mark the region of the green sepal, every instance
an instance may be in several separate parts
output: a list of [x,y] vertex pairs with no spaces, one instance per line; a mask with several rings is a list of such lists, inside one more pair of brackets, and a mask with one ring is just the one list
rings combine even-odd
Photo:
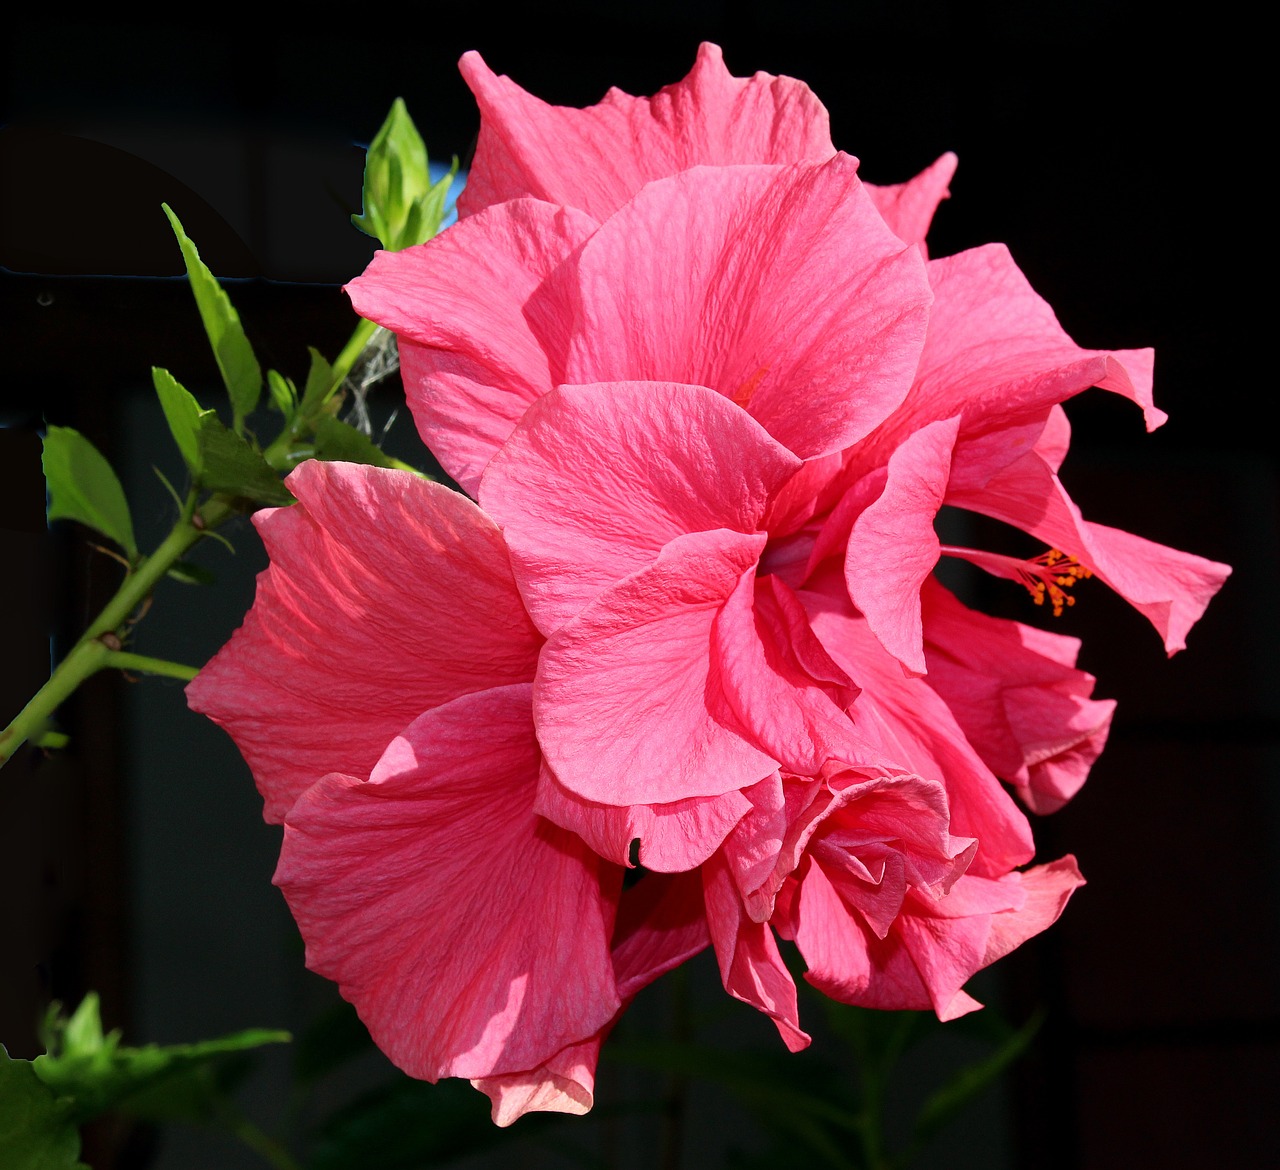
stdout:
[[294,502],[293,498],[261,454],[245,439],[224,426],[213,414],[202,418],[197,438],[202,468],[199,483],[208,490],[269,505],[284,505]]
[[314,432],[316,456],[322,460],[351,462],[387,468],[395,467],[399,463],[379,449],[369,437],[354,427],[331,416],[324,416],[316,422]]
[[198,478],[201,470],[201,463],[198,440],[198,433],[204,418],[216,414],[211,410],[204,410],[195,398],[166,369],[152,366],[152,377],[154,386],[171,433],[193,477]]
[[161,204],[181,248],[191,287],[202,321],[231,400],[235,431],[241,431],[244,418],[256,407],[261,393],[263,378],[260,366],[241,324],[239,317],[229,298],[200,257],[197,248],[186,235],[177,217],[167,204]]
[[71,519],[84,524],[107,537],[124,549],[130,561],[135,561],[138,555],[129,508],[120,482],[107,460],[88,439],[74,429],[50,425],[47,430],[43,446],[42,464],[49,494],[48,520]]
[[62,1100],[39,1078],[31,1061],[12,1059],[0,1044],[0,1164],[8,1170],[90,1170],[79,1160],[80,1138],[70,1105]]
[[298,394],[293,382],[273,369],[269,369],[267,375],[267,384],[272,405],[287,419],[291,419],[296,412],[298,405]]
[[113,1108],[128,1109],[130,1099],[145,1091],[153,1102],[146,1115],[154,1115],[162,1086],[173,1080],[179,1100],[185,1100],[191,1089],[188,1074],[224,1056],[275,1043],[289,1042],[289,1033],[255,1028],[211,1040],[182,1045],[122,1047],[118,1030],[103,1035],[96,993],[89,993],[69,1020],[54,1020],[47,1027],[49,1052],[31,1062],[37,1077],[65,1103],[70,1120],[78,1124]]

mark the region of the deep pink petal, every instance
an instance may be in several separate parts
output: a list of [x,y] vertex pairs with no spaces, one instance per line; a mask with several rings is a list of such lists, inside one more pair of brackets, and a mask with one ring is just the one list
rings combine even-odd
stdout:
[[299,504],[257,514],[254,518],[271,560],[244,625],[187,688],[189,705],[223,725],[243,752],[264,798],[267,820],[281,821],[299,794],[329,771],[365,778],[393,737],[425,710],[470,692],[532,679],[541,639],[523,610],[498,529],[475,505],[458,494],[406,472],[312,460],[299,466],[287,481]]
[[603,225],[584,247],[576,262],[582,316],[569,351],[566,382],[644,379],[710,386],[747,409],[778,441],[803,458],[843,449],[866,435],[901,402],[909,388],[924,336],[930,297],[920,255],[890,233],[859,183],[852,160],[840,155],[820,166],[701,167],[649,185]]
[[818,642],[794,593],[774,577],[759,578],[749,568],[714,620],[713,651],[728,704],[744,734],[775,758],[787,771],[802,775],[815,775],[840,748],[851,730],[845,710],[857,696],[857,688]]
[[644,382],[560,387],[533,405],[486,471],[480,490],[481,504],[503,529],[526,603],[543,632],[551,633],[609,585],[650,564],[669,541],[685,533],[724,529],[750,534],[757,530],[770,497],[802,464],[741,409],[706,387]]
[[1034,451],[1004,469],[981,489],[951,492],[946,501],[1011,523],[1076,559],[1147,617],[1159,632],[1170,655],[1184,648],[1186,635],[1231,572],[1230,567],[1151,542],[1127,532],[1085,521],[1048,464]]
[[865,508],[853,523],[845,558],[845,579],[852,599],[883,646],[913,674],[922,675],[926,669],[922,639],[920,591],[939,559],[941,548],[932,524],[945,496],[959,422],[955,418],[931,423],[909,436],[889,459],[886,482],[880,497]]
[[619,807],[586,800],[563,787],[545,766],[539,784],[535,810],[547,819],[581,837],[597,854],[620,865],[630,866],[630,843],[639,840],[639,864],[651,871],[666,873],[682,872],[696,868],[714,852],[750,807],[747,797],[736,790],[712,797],[697,797],[668,804],[636,804]]
[[710,945],[700,871],[678,874],[648,874],[636,885],[624,891],[619,905],[613,951],[615,973],[620,997],[627,999],[657,978],[703,950]]
[[1005,882],[1018,884],[1025,896],[1018,910],[994,914],[984,957],[984,966],[996,961],[1030,938],[1046,929],[1057,920],[1072,893],[1085,883],[1073,855],[1068,855],[1056,861],[1008,875]]
[[604,805],[663,804],[742,789],[776,770],[776,763],[727,724],[728,714],[709,651],[716,613],[758,555],[765,538],[718,530],[676,538],[652,565],[610,588],[549,640],[540,659],[535,688],[535,715],[543,750],[558,780],[572,792]]
[[582,213],[526,199],[495,207],[420,246],[397,252],[379,251],[365,273],[345,286],[357,312],[398,334],[402,375],[408,402],[423,438],[450,475],[474,496],[482,470],[528,406],[562,379],[560,365],[573,315],[555,296],[556,283],[548,280],[566,257],[595,229],[595,223]]
[[309,789],[290,810],[277,878],[307,944],[307,966],[338,983],[343,995],[355,1005],[376,1043],[400,1068],[419,1078],[496,1076],[533,1069],[567,1046],[588,1039],[608,1023],[619,1008],[609,947],[621,870],[606,864],[573,836],[532,812],[539,758],[530,715],[531,687],[520,685],[468,695],[425,714],[393,741],[367,781],[334,773]]
[[947,792],[953,835],[976,838],[980,845],[969,872],[984,876],[999,876],[1031,859],[1034,849],[1030,827],[1025,817],[973,749],[945,703],[923,679],[905,677],[898,661],[885,652],[862,618],[851,609],[842,581],[832,575],[815,581],[813,590],[800,593],[813,629],[835,660],[853,675],[862,690],[850,714],[859,738],[904,770],[926,779],[941,780]]
[[789,1050],[795,1052],[807,1047],[811,1039],[799,1026],[796,987],[782,959],[772,931],[767,924],[754,921],[745,913],[734,879],[718,854],[702,870],[708,922],[725,989],[735,998],[756,1008],[772,1018]]
[[481,109],[481,131],[466,188],[459,200],[460,215],[467,216],[490,204],[527,195],[585,210],[603,221],[648,182],[700,164],[777,163],[826,160],[833,152],[825,108],[802,81],[759,73],[746,80],[728,75],[719,47],[704,42],[689,76],[649,98],[635,98],[612,88],[599,104],[582,110],[551,106],[531,96],[508,78],[493,74],[477,52],[465,53],[459,66]]
[[974,748],[999,777],[1017,786],[1026,805],[1040,814],[1057,810],[1079,790],[1105,744],[1115,703],[1091,699],[1094,677],[1073,667],[1079,641],[970,611],[936,581],[930,581],[924,590],[925,642],[930,686],[944,698]]
[[867,191],[876,207],[890,228],[904,242],[918,245],[926,256],[925,239],[935,212],[941,201],[949,196],[949,184],[957,165],[957,156],[947,151],[919,174],[905,183],[885,186],[867,184]]

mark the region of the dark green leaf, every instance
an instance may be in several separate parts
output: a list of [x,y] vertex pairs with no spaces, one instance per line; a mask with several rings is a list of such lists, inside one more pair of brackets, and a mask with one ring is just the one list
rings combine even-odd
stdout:
[[202,418],[197,437],[202,469],[200,480],[202,486],[212,491],[271,505],[292,504],[293,498],[281,482],[277,474],[245,439],[227,428],[213,415]]
[[1021,1028],[1011,1033],[999,1047],[987,1058],[964,1069],[926,1101],[915,1122],[916,1142],[922,1145],[934,1136],[964,1108],[1000,1076],[1029,1046],[1043,1022],[1043,1013],[1037,1013]]
[[132,561],[138,556],[128,505],[120,482],[107,461],[88,439],[72,428],[50,426],[44,439],[43,467],[49,491],[48,520],[70,519],[82,522],[120,545]]
[[263,382],[261,369],[230,299],[200,258],[197,248],[186,235],[177,217],[165,203],[163,208],[177,237],[200,315],[232,403],[235,431],[240,431],[244,419],[257,405]]
[[70,1110],[37,1075],[31,1062],[12,1059],[0,1045],[0,1164],[7,1170],[89,1170],[79,1160],[80,1138]]
[[197,400],[166,370],[153,366],[152,371],[153,382],[169,428],[192,475],[198,478],[201,469],[197,435],[203,418],[215,413],[201,408]]
[[294,1068],[297,1079],[304,1084],[314,1082],[353,1058],[369,1052],[374,1046],[366,1028],[350,1004],[343,1002],[335,1005],[319,1017],[298,1040],[294,1048]]
[[393,467],[396,463],[381,451],[363,432],[333,417],[323,417],[315,424],[315,441],[317,457],[324,460],[335,460],[366,464],[381,467]]
[[186,584],[207,585],[214,584],[216,580],[214,574],[204,567],[185,561],[177,561],[169,569],[167,575],[176,580]]

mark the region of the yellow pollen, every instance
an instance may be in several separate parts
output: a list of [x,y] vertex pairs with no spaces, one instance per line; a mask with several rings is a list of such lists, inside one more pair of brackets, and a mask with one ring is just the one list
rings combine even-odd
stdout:
[[1047,597],[1052,607],[1053,616],[1060,617],[1064,609],[1075,604],[1075,597],[1064,591],[1073,588],[1077,581],[1091,577],[1092,571],[1058,549],[1050,549],[1045,553],[1024,563],[1026,567],[1020,571],[1020,578],[1036,605],[1043,606]]
[[768,372],[768,367],[762,366],[743,383],[732,396],[732,401],[744,409],[748,407],[752,397]]

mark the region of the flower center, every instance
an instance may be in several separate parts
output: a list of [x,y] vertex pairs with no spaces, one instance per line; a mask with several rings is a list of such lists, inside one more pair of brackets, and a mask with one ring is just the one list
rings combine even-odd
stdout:
[[1061,616],[1065,608],[1075,604],[1075,597],[1068,592],[1078,581],[1093,576],[1092,571],[1074,557],[1056,549],[1050,549],[1037,557],[1025,559],[953,546],[941,546],[942,554],[962,558],[994,575],[1018,582],[1027,589],[1036,605],[1050,604],[1054,617]]

